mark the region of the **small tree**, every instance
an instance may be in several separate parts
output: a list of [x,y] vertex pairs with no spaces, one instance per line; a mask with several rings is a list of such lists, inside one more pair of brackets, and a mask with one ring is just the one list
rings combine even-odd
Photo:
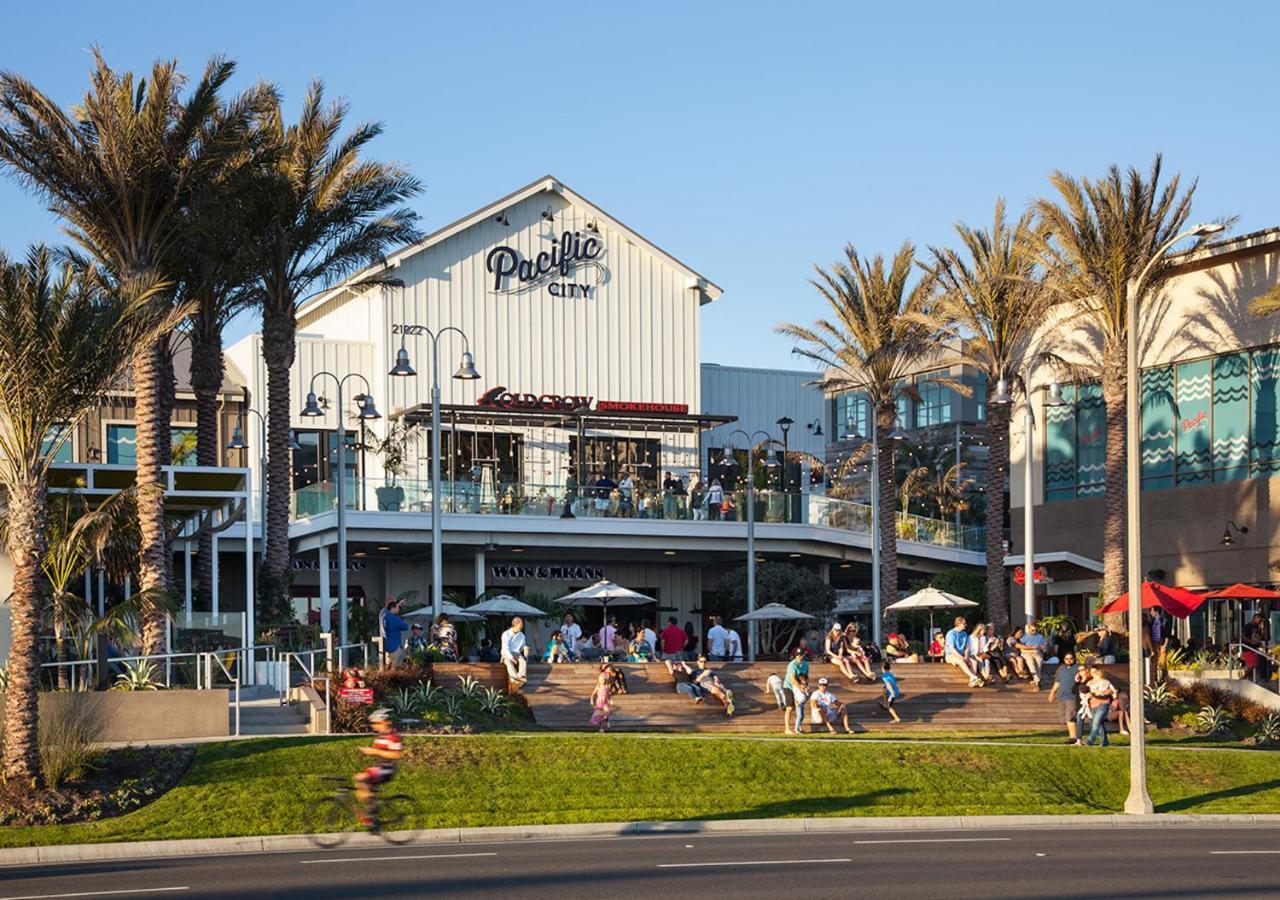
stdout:
[[[789,563],[765,562],[756,565],[756,586],[757,608],[767,603],[778,603],[811,615],[820,621],[836,604],[836,591],[813,570]],[[717,611],[728,623],[747,612],[747,573],[745,565],[731,570],[720,581],[716,590]]]

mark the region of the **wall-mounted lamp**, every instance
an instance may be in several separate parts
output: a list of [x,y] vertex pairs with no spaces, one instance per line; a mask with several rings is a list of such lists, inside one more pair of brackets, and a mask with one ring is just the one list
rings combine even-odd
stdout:
[[495,221],[499,224],[503,226],[509,226],[509,222],[504,209],[495,217]]
[[1233,521],[1229,521],[1224,528],[1223,536],[1220,541],[1220,545],[1228,547],[1233,545],[1235,541],[1232,535],[1233,530],[1242,535],[1247,534],[1249,530],[1247,526],[1239,526]]
[[552,207],[548,205],[541,214],[542,218],[549,222],[554,222],[554,216],[552,211]]

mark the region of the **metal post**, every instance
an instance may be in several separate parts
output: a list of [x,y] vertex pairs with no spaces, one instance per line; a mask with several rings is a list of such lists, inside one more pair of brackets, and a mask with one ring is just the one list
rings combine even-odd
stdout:
[[[747,609],[748,615],[756,611],[756,560],[754,548],[755,501],[754,482],[754,449],[748,440],[747,491]],[[757,637],[757,623],[753,618],[748,625],[748,661],[754,663],[756,659]]]
[[878,425],[876,411],[871,409],[871,444],[872,448],[871,475],[871,509],[872,603],[872,626],[873,640],[878,646],[881,642],[881,567],[880,562],[881,544],[879,504],[879,468]]
[[339,645],[347,644],[348,622],[348,607],[346,517],[345,467],[346,459],[346,449],[342,418],[344,410],[342,379],[336,378],[337,386],[337,482],[336,495],[338,507],[337,512],[337,552],[339,607]]
[[[245,521],[246,529],[244,554],[245,568],[245,608],[244,645],[251,647],[256,643],[256,629],[254,551],[253,543],[254,525],[252,494],[252,470],[246,473],[245,483],[246,503]],[[255,684],[254,661],[253,650],[250,650],[247,674],[242,674],[242,679],[247,685]]]
[[331,636],[331,620],[332,602],[330,578],[330,557],[328,545],[321,545],[318,550],[320,609],[320,629],[322,636]]
[[193,584],[191,543],[189,537],[184,543],[183,563],[184,567],[184,613],[187,626],[191,624],[193,608]]
[[1137,297],[1139,284],[1132,283],[1128,286],[1126,308],[1126,492],[1127,556],[1129,675],[1129,689],[1131,721],[1130,754],[1130,789],[1123,809],[1130,814],[1150,814],[1155,811],[1147,787],[1143,683],[1143,656],[1141,618],[1142,571],[1141,567],[1139,422],[1140,416],[1139,398]]
[[961,430],[961,425],[958,421],[955,426],[955,458],[957,498],[955,516],[957,547],[960,543],[961,527],[960,495],[962,487]]
[[431,341],[432,353],[432,390],[431,394],[432,410],[431,433],[431,515],[432,545],[431,549],[432,581],[431,591],[433,620],[438,618],[442,611],[442,507],[440,465],[440,386],[437,337]]
[[475,597],[478,599],[483,595],[486,589],[485,564],[486,555],[484,550],[476,550],[475,556],[474,567]]
[[1033,444],[1034,434],[1034,413],[1032,407],[1032,397],[1029,387],[1030,381],[1024,376],[1024,383],[1026,406],[1024,417],[1024,556],[1024,619],[1028,624],[1035,619],[1034,552]]
[[219,582],[220,578],[219,567],[219,554],[218,550],[219,538],[219,533],[215,530],[211,536],[211,562],[211,615],[215,620],[220,614],[220,603]]

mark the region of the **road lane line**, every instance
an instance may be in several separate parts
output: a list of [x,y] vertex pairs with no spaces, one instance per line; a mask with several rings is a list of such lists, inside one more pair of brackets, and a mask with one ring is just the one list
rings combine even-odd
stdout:
[[474,852],[472,853],[459,853],[428,855],[404,855],[373,857],[369,856],[340,858],[333,858],[302,860],[300,864],[319,864],[406,860],[422,860],[483,857],[494,857],[499,855],[495,852]]
[[657,864],[656,868],[684,868],[777,865],[805,864],[846,863],[852,862],[851,858],[829,858],[825,859],[771,860],[755,860],[739,861]]
[[1280,850],[1217,850],[1210,851],[1210,855],[1275,855],[1280,854]]
[[10,897],[0,898],[0,900],[54,900],[60,898],[95,897],[113,895],[131,895],[189,891],[190,886],[173,886],[171,887],[145,888],[106,890],[38,895],[17,895]]
[[909,844],[926,843],[959,843],[982,842],[1005,842],[1013,840],[1008,837],[987,837],[983,838],[942,838],[920,839],[893,839],[857,840],[852,843],[859,845],[896,844],[905,843]]

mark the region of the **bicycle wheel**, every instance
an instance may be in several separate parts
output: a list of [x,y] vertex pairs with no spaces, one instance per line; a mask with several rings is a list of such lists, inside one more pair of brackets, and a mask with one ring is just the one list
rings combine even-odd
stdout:
[[344,799],[336,796],[322,798],[310,804],[304,811],[303,822],[307,835],[313,843],[322,848],[333,848],[346,841],[349,836],[349,829],[354,823],[352,811]]
[[382,800],[379,816],[379,833],[382,838],[392,844],[403,844],[409,842],[416,834],[416,830],[406,827],[421,820],[421,808],[417,800],[407,794],[391,795]]

